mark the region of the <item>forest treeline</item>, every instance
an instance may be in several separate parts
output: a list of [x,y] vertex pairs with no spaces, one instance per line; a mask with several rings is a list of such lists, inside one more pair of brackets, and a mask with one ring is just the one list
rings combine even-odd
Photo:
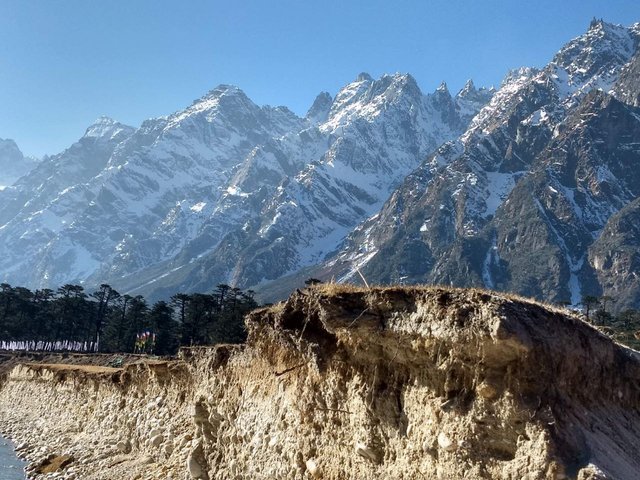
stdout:
[[122,295],[109,285],[103,284],[95,292],[88,292],[80,285],[65,284],[56,290],[50,289],[32,290],[3,283],[0,287],[0,340],[7,342],[28,342],[39,349],[55,349],[64,344],[89,345],[94,351],[107,352],[151,353],[159,355],[173,355],[180,346],[243,342],[245,338],[243,316],[257,306],[251,290],[246,291],[223,284],[218,285],[212,293],[175,294],[169,301],[159,301],[151,305],[141,296]]

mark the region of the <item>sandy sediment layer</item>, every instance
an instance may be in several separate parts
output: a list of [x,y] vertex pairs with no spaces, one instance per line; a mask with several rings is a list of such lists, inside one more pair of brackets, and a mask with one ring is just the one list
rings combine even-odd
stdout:
[[14,367],[0,387],[0,428],[17,442],[31,465],[30,475],[39,478],[94,479],[415,479],[532,479],[595,478],[635,479],[640,469],[640,360],[637,353],[619,346],[577,318],[522,299],[479,291],[436,288],[384,288],[367,290],[325,285],[294,294],[287,302],[252,313],[246,320],[249,337],[247,345],[183,349],[179,361],[143,361],[120,368],[29,363]]

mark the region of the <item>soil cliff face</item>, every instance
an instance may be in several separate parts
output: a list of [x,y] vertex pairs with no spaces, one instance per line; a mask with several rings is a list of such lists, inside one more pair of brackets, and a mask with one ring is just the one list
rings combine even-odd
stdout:
[[638,478],[640,441],[640,355],[614,343],[575,317],[520,299],[480,291],[427,288],[354,289],[347,287],[323,286],[296,293],[287,302],[252,313],[247,319],[249,339],[246,345],[183,349],[180,361],[135,363],[120,369],[63,365],[26,364],[15,367],[6,377],[0,390],[0,427],[17,440],[32,463],[33,476],[58,469],[58,478],[95,479],[305,479],[310,478],[337,479],[489,479]]

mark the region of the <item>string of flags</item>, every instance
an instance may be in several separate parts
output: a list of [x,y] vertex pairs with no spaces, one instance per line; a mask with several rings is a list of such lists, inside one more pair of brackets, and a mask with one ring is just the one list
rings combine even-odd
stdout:
[[52,352],[61,351],[88,352],[98,352],[98,345],[94,342],[86,342],[62,340],[63,341],[0,341],[0,350],[19,351],[48,351]]
[[134,349],[134,353],[145,353],[150,354],[154,352],[156,341],[156,333],[149,331],[145,331],[137,334]]

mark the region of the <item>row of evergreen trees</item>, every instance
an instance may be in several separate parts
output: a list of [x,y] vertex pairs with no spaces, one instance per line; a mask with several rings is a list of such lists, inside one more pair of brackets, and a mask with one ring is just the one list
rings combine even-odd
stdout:
[[610,307],[614,302],[614,298],[610,296],[605,296],[586,295],[582,297],[582,313],[585,319],[613,338],[617,341],[640,351],[640,310],[634,309],[627,309],[619,311],[616,313],[612,311]]
[[243,316],[257,306],[251,290],[245,291],[221,283],[211,294],[175,294],[169,302],[159,301],[151,305],[141,296],[121,295],[109,285],[103,284],[95,292],[87,293],[81,285],[66,284],[56,290],[46,289],[32,291],[23,287],[15,287],[4,283],[0,285],[0,341],[36,342],[40,345],[54,345],[63,342],[73,342],[99,346],[100,352],[140,352],[166,355],[175,353],[180,345],[194,345],[243,342],[245,336]]

